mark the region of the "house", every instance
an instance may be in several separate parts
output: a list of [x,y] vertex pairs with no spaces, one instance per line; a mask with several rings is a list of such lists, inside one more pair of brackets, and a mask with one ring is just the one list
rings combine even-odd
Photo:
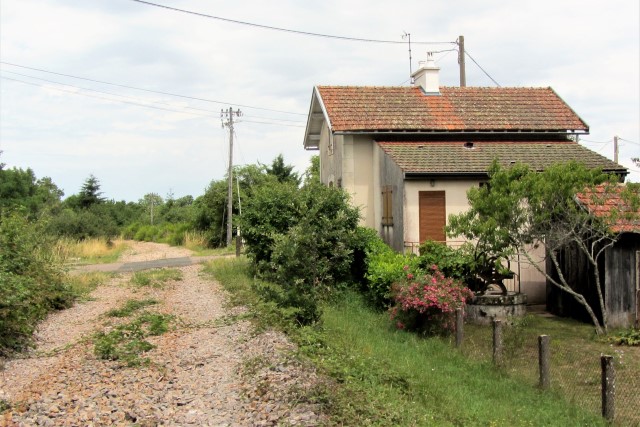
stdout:
[[[439,70],[431,58],[413,74],[414,85],[405,87],[333,86],[316,86],[313,90],[303,146],[308,150],[319,150],[321,181],[327,185],[341,187],[351,194],[353,203],[361,209],[363,225],[376,229],[389,245],[399,251],[414,251],[421,242],[430,239],[455,244],[443,231],[449,215],[468,210],[467,190],[486,181],[488,167],[495,158],[505,165],[522,161],[537,169],[558,161],[576,160],[587,165],[623,175],[627,173],[625,168],[578,144],[577,138],[589,132],[587,124],[550,88],[509,88],[439,87]],[[518,287],[529,294],[530,301],[544,301],[545,279],[532,266],[518,265]]]
[[[598,269],[600,273],[600,281],[604,298],[604,308],[607,313],[609,327],[623,327],[638,326],[640,311],[640,209],[637,204],[640,199],[640,186],[620,184],[614,187],[608,186],[599,186],[592,190],[577,195],[576,200],[580,205],[595,217],[609,220],[608,228],[617,238],[604,252],[598,260]],[[558,256],[563,275],[576,291],[582,294],[601,320],[602,316],[595,282],[593,265],[589,261],[586,254],[580,250],[573,244],[564,248]],[[591,321],[585,309],[565,292],[547,282],[547,310],[555,314],[574,317],[582,320]],[[626,190],[628,197],[622,196]],[[551,267],[546,271],[555,271]],[[603,245],[612,241],[606,240]],[[558,277],[554,272],[552,276]]]

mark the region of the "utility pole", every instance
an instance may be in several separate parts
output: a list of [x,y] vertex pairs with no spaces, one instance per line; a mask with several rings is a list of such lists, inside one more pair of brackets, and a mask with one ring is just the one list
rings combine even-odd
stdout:
[[464,36],[460,35],[457,41],[459,48],[459,54],[458,59],[460,70],[460,87],[466,87],[466,80],[465,59]]
[[[233,170],[233,146],[234,124],[233,119],[234,115],[240,117],[242,113],[239,109],[235,111],[229,106],[228,110],[221,110],[222,127],[229,127],[229,155],[228,178],[228,187],[227,220],[227,234],[226,245],[230,247],[232,240],[232,220],[233,198],[233,178],[232,174]],[[228,121],[224,121],[225,117]]]
[[614,141],[614,162],[618,164],[619,150],[618,142],[618,138],[617,134],[614,138],[613,143]]

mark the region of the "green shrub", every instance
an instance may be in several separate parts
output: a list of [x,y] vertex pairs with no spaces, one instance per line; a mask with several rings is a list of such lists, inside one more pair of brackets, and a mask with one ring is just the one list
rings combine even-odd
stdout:
[[0,356],[21,349],[30,343],[32,334],[36,325],[49,311],[68,307],[73,303],[74,294],[66,284],[62,269],[53,253],[52,244],[44,232],[45,224],[38,222],[28,222],[20,211],[6,214],[0,219]]
[[127,300],[125,304],[121,308],[109,310],[106,314],[107,316],[112,317],[127,317],[139,310],[146,307],[157,304],[159,302],[154,299],[147,299],[143,300]]
[[623,331],[613,335],[609,339],[609,341],[618,345],[635,346],[640,346],[640,329],[630,329],[629,330]]
[[419,262],[418,257],[411,255],[405,255],[397,253],[387,246],[386,249],[376,244],[367,259],[366,287],[365,294],[371,304],[378,308],[386,308],[392,303],[391,292],[392,285],[402,279],[405,274],[404,267],[408,266],[415,270]]

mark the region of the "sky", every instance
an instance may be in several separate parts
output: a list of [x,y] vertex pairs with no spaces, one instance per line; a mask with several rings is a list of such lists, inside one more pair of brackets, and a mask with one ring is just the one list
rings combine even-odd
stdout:
[[[8,167],[31,168],[39,179],[48,175],[68,196],[77,193],[90,174],[96,176],[107,199],[137,201],[150,192],[166,197],[200,196],[212,180],[224,179],[229,159],[229,126],[223,126],[220,111],[229,107],[243,115],[234,117],[233,164],[269,164],[280,154],[302,174],[314,152],[303,150],[304,131],[314,85],[409,85],[410,64],[407,33],[411,38],[412,70],[433,51],[443,87],[460,85],[455,39],[465,36],[467,86],[550,87],[591,127],[581,144],[613,160],[614,156],[613,136],[619,136],[619,163],[630,169],[629,181],[640,182],[640,169],[630,159],[640,156],[640,2],[633,0],[516,0],[407,0],[393,1],[357,0],[293,1],[154,0],[167,9],[133,0],[0,0],[0,161]],[[358,41],[267,29],[259,25],[317,34],[391,42]]]

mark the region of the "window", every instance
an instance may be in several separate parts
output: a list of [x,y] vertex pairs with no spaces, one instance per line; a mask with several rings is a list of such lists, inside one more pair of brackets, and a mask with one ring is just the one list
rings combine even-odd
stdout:
[[393,220],[392,197],[393,193],[392,186],[384,186],[382,193],[382,226],[393,226]]

